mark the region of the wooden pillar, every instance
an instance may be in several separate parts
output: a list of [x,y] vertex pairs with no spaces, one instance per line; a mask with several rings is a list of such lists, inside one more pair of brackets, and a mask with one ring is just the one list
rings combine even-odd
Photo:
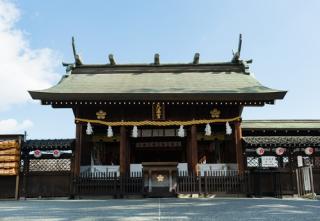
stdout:
[[126,173],[127,171],[127,138],[126,128],[123,126],[121,126],[120,129],[120,152],[119,150],[120,158],[120,174],[122,175]]
[[192,170],[195,174],[197,171],[198,155],[198,151],[197,134],[197,130],[196,125],[192,125],[191,128],[190,146],[190,158]]
[[126,143],[126,171],[129,172],[130,172],[130,167],[131,151],[131,145],[130,145],[128,137],[127,136]]
[[[20,168],[19,166],[18,171],[16,176],[15,191],[15,199],[18,200],[20,196],[20,191],[19,193],[20,187]],[[21,158],[21,149],[22,143],[21,136],[19,136],[18,143],[18,148],[20,155]]]
[[235,122],[235,133],[234,131],[235,140],[236,156],[238,167],[239,173],[243,173],[244,171],[244,160],[243,156],[242,141],[242,136],[241,123],[239,122]]
[[83,125],[79,123],[77,123],[76,126],[76,141],[74,151],[74,166],[73,173],[75,177],[79,176],[80,172],[81,158],[81,151],[83,144]]

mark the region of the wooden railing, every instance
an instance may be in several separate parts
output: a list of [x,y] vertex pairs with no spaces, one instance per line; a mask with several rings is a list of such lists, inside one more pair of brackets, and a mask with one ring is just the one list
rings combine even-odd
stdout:
[[144,182],[143,178],[142,173],[137,173],[118,176],[115,172],[114,174],[98,172],[99,173],[87,173],[83,174],[75,179],[75,188],[76,186],[75,194],[79,196],[86,195],[92,195],[92,196],[96,195],[100,196],[107,195],[119,196],[137,194],[144,194]]
[[210,171],[204,173],[204,176],[201,176],[193,174],[186,174],[180,173],[177,179],[177,187],[176,192],[179,194],[212,194],[216,193],[237,194],[247,194],[248,190],[248,183],[249,185],[248,179],[249,177],[247,173],[239,174],[239,171]]

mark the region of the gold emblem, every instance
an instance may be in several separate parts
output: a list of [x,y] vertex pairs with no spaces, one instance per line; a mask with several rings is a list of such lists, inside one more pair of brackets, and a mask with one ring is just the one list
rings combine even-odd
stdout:
[[100,111],[96,112],[97,119],[101,120],[106,118],[106,112],[102,111],[104,110],[98,110]]
[[160,174],[156,177],[157,181],[158,182],[163,182],[165,177],[162,175]]
[[162,104],[159,102],[157,102],[152,104],[152,119],[155,120],[165,120],[165,106],[162,102]]
[[158,119],[161,119],[162,111],[162,109],[160,103],[157,103],[156,106],[156,112],[155,110],[156,114],[156,118]]
[[211,112],[210,110],[211,117],[214,118],[219,118],[221,113],[221,111],[216,108],[214,108]]

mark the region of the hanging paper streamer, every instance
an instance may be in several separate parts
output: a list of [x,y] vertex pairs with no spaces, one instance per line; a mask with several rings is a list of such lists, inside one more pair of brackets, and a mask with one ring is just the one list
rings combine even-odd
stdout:
[[113,131],[111,126],[108,126],[107,135],[108,137],[112,137],[113,135]]
[[205,131],[205,136],[210,136],[212,133],[210,124],[208,124],[210,123],[206,124]]
[[89,121],[87,124],[86,134],[89,135],[91,135],[93,133],[93,129]]
[[184,125],[181,125],[178,131],[178,136],[180,137],[184,137],[185,136],[185,132],[183,126]]
[[229,123],[230,122],[226,122],[226,134],[228,135],[232,134],[232,129]]
[[134,137],[134,138],[138,137],[138,131],[137,126],[134,126],[132,132],[132,137]]

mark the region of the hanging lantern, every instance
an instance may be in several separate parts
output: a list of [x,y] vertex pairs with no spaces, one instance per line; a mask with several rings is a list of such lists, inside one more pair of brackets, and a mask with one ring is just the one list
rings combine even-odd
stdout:
[[185,136],[185,132],[183,126],[184,125],[181,125],[178,130],[178,136],[180,137],[184,137]]
[[264,148],[260,147],[259,146],[256,150],[256,153],[261,156],[262,155],[263,155],[265,151]]
[[40,158],[42,155],[42,151],[38,149],[37,148],[34,152],[34,157],[36,158]]
[[285,148],[279,147],[278,148],[277,147],[275,151],[278,156],[280,156],[284,154],[285,150]]
[[206,124],[205,131],[205,136],[210,136],[212,133],[210,124],[208,124],[210,123]]
[[306,147],[304,151],[306,155],[312,155],[314,152],[314,148],[310,147],[307,147],[307,149]]
[[138,131],[137,126],[134,126],[132,132],[132,137],[137,138],[138,136]]
[[232,133],[232,129],[229,123],[230,122],[226,122],[226,133],[227,135],[231,135]]
[[91,135],[93,133],[93,129],[89,121],[87,124],[86,134],[89,135]]
[[113,131],[111,126],[108,126],[107,133],[107,137],[113,137]]
[[55,151],[54,149],[52,153],[55,158],[57,158],[61,156],[61,152],[57,149],[55,149]]

